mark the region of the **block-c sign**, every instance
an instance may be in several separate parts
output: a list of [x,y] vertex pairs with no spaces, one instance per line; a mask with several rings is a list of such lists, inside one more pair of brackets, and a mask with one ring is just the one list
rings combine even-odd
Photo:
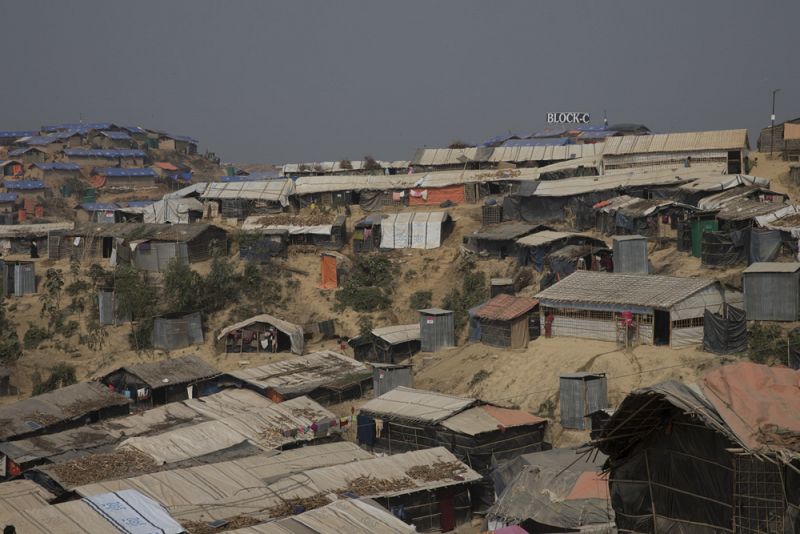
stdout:
[[547,114],[547,124],[590,124],[590,114],[583,112],[551,112]]

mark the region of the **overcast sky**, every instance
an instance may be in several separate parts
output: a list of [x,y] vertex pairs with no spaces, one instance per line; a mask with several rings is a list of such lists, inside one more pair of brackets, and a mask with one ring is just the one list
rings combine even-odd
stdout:
[[657,132],[747,127],[754,144],[759,129],[769,123],[772,89],[778,88],[777,120],[800,116],[799,1],[564,1],[332,1],[198,0],[76,1],[0,0],[0,43],[5,65],[0,83],[0,129],[26,129],[59,122],[108,121],[156,128],[200,138],[202,150],[216,151],[225,161],[270,163],[358,158],[369,153],[380,159],[408,159],[419,146],[443,146],[456,139],[477,143],[505,132],[528,133],[544,128],[548,111],[589,111],[597,123],[606,109],[610,122],[642,122]]

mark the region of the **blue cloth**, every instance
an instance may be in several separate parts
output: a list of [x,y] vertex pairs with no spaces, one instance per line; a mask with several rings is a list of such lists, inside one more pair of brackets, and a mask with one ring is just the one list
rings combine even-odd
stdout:
[[373,418],[359,414],[357,417],[357,440],[360,444],[370,446],[374,445],[375,435],[375,427]]

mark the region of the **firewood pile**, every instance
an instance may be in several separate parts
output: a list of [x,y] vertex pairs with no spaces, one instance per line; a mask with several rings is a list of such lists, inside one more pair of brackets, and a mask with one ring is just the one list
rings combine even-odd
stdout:
[[325,493],[319,493],[309,497],[301,498],[297,498],[283,499],[281,503],[268,509],[270,517],[276,518],[288,516],[294,514],[296,509],[301,508],[305,511],[310,510],[324,506],[331,502]]
[[347,482],[347,487],[341,491],[341,493],[350,492],[360,496],[369,495],[374,495],[410,489],[415,487],[415,483],[407,477],[391,479],[384,479],[368,475],[360,476]]
[[220,527],[211,527],[208,522],[200,521],[182,521],[181,524],[189,534],[217,534],[221,532],[233,530],[247,527],[262,523],[262,521],[252,517],[243,515],[239,515],[228,519],[226,524]]
[[110,453],[94,454],[67,463],[54,465],[49,468],[60,482],[70,487],[74,487],[106,480],[124,478],[139,475],[157,470],[158,466],[152,457],[140,451],[130,448],[122,448]]
[[430,465],[422,465],[412,467],[406,471],[407,475],[414,479],[428,482],[432,482],[450,479],[458,480],[462,478],[461,475],[467,471],[464,465],[458,462],[451,462],[437,461]]

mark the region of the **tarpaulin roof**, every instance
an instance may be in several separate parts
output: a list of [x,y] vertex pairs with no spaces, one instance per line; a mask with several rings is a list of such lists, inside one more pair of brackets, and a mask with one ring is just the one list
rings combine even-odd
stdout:
[[28,138],[24,142],[25,144],[31,146],[44,146],[55,143],[59,142],[59,139],[55,136],[33,136]]
[[29,190],[39,189],[43,189],[45,185],[43,181],[35,180],[4,180],[4,186],[6,189]]
[[529,312],[540,303],[537,299],[506,294],[499,294],[478,308],[474,312],[474,316],[490,320],[505,321],[509,321]]
[[0,193],[0,202],[6,203],[11,202],[16,202],[18,195],[17,193]]
[[189,355],[182,357],[151,362],[144,362],[127,365],[119,368],[106,374],[105,376],[121,371],[126,372],[139,378],[152,389],[156,389],[177,384],[191,383],[218,375],[219,371],[195,355]]
[[80,166],[78,164],[69,162],[53,162],[49,163],[34,163],[33,166],[43,170],[57,170],[76,171],[80,170]]
[[369,374],[370,370],[368,366],[354,359],[332,351],[319,351],[303,356],[295,357],[261,366],[230,371],[227,374],[261,389],[272,389],[282,394],[307,394],[320,387],[335,384],[343,380],[348,380],[354,377]]
[[518,409],[511,409],[488,405],[483,405],[467,409],[442,421],[440,425],[453,431],[473,436],[484,433],[518,427],[546,423],[547,420]]
[[529,234],[539,228],[539,226],[517,221],[509,221],[491,225],[482,227],[473,234],[468,234],[468,237],[479,240],[497,241],[501,241],[513,239]]
[[361,408],[361,413],[373,414],[379,417],[396,417],[406,419],[436,423],[446,419],[478,403],[477,399],[461,397],[430,391],[414,389],[400,386],[364,404]]
[[177,135],[165,133],[162,133],[161,136],[162,137],[193,144],[198,144],[199,141],[189,136]]
[[113,159],[126,157],[131,158],[136,157],[141,158],[145,157],[145,153],[143,150],[135,149],[109,149],[111,150],[99,149],[68,148],[64,150],[64,154],[69,157],[103,158]]
[[16,512],[48,506],[50,501],[55,499],[55,495],[46,490],[45,488],[32,480],[24,479],[19,479],[0,483],[0,524],[6,524],[1,520],[5,517]]
[[95,168],[93,173],[104,175],[108,177],[155,177],[156,175],[155,171],[150,168],[119,168],[114,167],[110,168]]
[[45,125],[42,127],[42,131],[49,132],[64,130],[78,131],[101,130],[107,130],[113,128],[115,124],[108,122],[86,123],[80,122],[82,123],[68,123],[52,125]]
[[20,534],[50,534],[54,532],[65,534],[106,534],[113,531],[122,534],[147,534],[156,532],[160,534],[182,534],[184,530],[164,509],[158,502],[135,491],[123,491],[116,493],[99,494],[87,499],[66,502],[55,505],[24,510],[0,518],[4,525],[14,525]]
[[552,161],[565,160],[569,162],[580,160],[590,162],[587,166],[597,166],[604,149],[603,143],[580,144],[568,144],[556,146],[551,144],[530,146],[526,145],[504,146],[495,148],[487,159],[491,162],[515,162],[538,161]]
[[430,212],[415,211],[417,212],[403,212],[390,214],[381,221],[381,248],[390,249],[412,248],[423,249],[437,248],[441,245],[442,231],[442,226],[450,217],[446,211]]
[[279,171],[261,171],[244,175],[226,176],[220,177],[219,181],[223,182],[259,181],[284,178]]
[[38,147],[30,146],[29,147],[19,148],[12,150],[8,152],[8,156],[13,157],[17,156],[21,156],[29,152],[36,151],[44,154],[48,153]]
[[167,162],[156,162],[152,165],[154,166],[161,169],[171,171],[178,171],[179,169],[178,167],[171,163]]
[[116,211],[120,208],[117,204],[113,203],[83,203],[78,206],[83,210],[92,212],[97,211]]
[[382,339],[392,345],[403,343],[416,340],[420,340],[420,327],[419,323],[415,323],[404,325],[395,325],[377,328],[371,331],[372,335]]
[[536,139],[526,138],[528,139],[509,139],[502,143],[501,147],[523,147],[546,146],[561,146],[569,144],[571,142],[569,138],[558,138]]
[[372,454],[363,450],[353,443],[346,441],[287,450],[277,454],[273,452],[255,455],[235,460],[153,473],[125,479],[115,480],[79,487],[76,491],[79,495],[86,496],[122,489],[135,489],[161,502],[180,521],[195,520],[227,519],[239,515],[256,515],[272,506],[266,499],[274,495],[269,486],[271,482],[295,473],[300,473],[310,469],[373,458]]
[[544,305],[574,303],[590,303],[640,306],[666,309],[705,288],[718,283],[714,280],[698,278],[685,278],[666,276],[620,273],[595,272],[578,270],[536,295],[540,302]]
[[517,523],[530,519],[542,524],[576,531],[588,525],[613,525],[614,511],[608,504],[608,481],[601,473],[605,459],[604,455],[578,455],[574,450],[564,449],[553,450],[522,455],[493,474],[500,489],[497,500],[487,513],[489,519],[499,519],[509,523]]
[[228,534],[296,534],[300,532],[307,534],[412,534],[417,533],[417,528],[402,521],[380,506],[357,499],[340,499],[330,504],[279,520],[230,531]]
[[74,228],[74,222],[70,221],[61,221],[63,222],[32,224],[6,225],[0,225],[0,238],[15,238],[38,237],[47,236],[49,232],[67,231]]
[[745,361],[720,367],[707,373],[699,383],[702,391],[740,443],[748,449],[762,452],[784,449],[790,451],[796,456],[800,456],[800,410],[790,408],[800,407],[800,371],[782,367],[771,367]]
[[0,427],[0,439],[8,439],[77,418],[82,418],[91,413],[106,408],[127,405],[130,401],[123,396],[110,391],[105,385],[95,382],[82,382],[9,404],[0,407],[0,419],[3,423]]
[[220,333],[217,338],[219,340],[223,339],[227,334],[236,330],[242,329],[257,323],[262,323],[274,326],[278,330],[289,336],[291,341],[291,351],[296,354],[302,354],[304,345],[303,334],[303,330],[301,326],[278,318],[268,314],[260,314],[225,328]]
[[220,182],[213,182],[208,184],[205,190],[200,196],[206,199],[241,199],[271,201],[278,202],[283,206],[289,206],[288,198],[295,193],[295,183],[289,178],[282,180],[274,180],[224,183]]

